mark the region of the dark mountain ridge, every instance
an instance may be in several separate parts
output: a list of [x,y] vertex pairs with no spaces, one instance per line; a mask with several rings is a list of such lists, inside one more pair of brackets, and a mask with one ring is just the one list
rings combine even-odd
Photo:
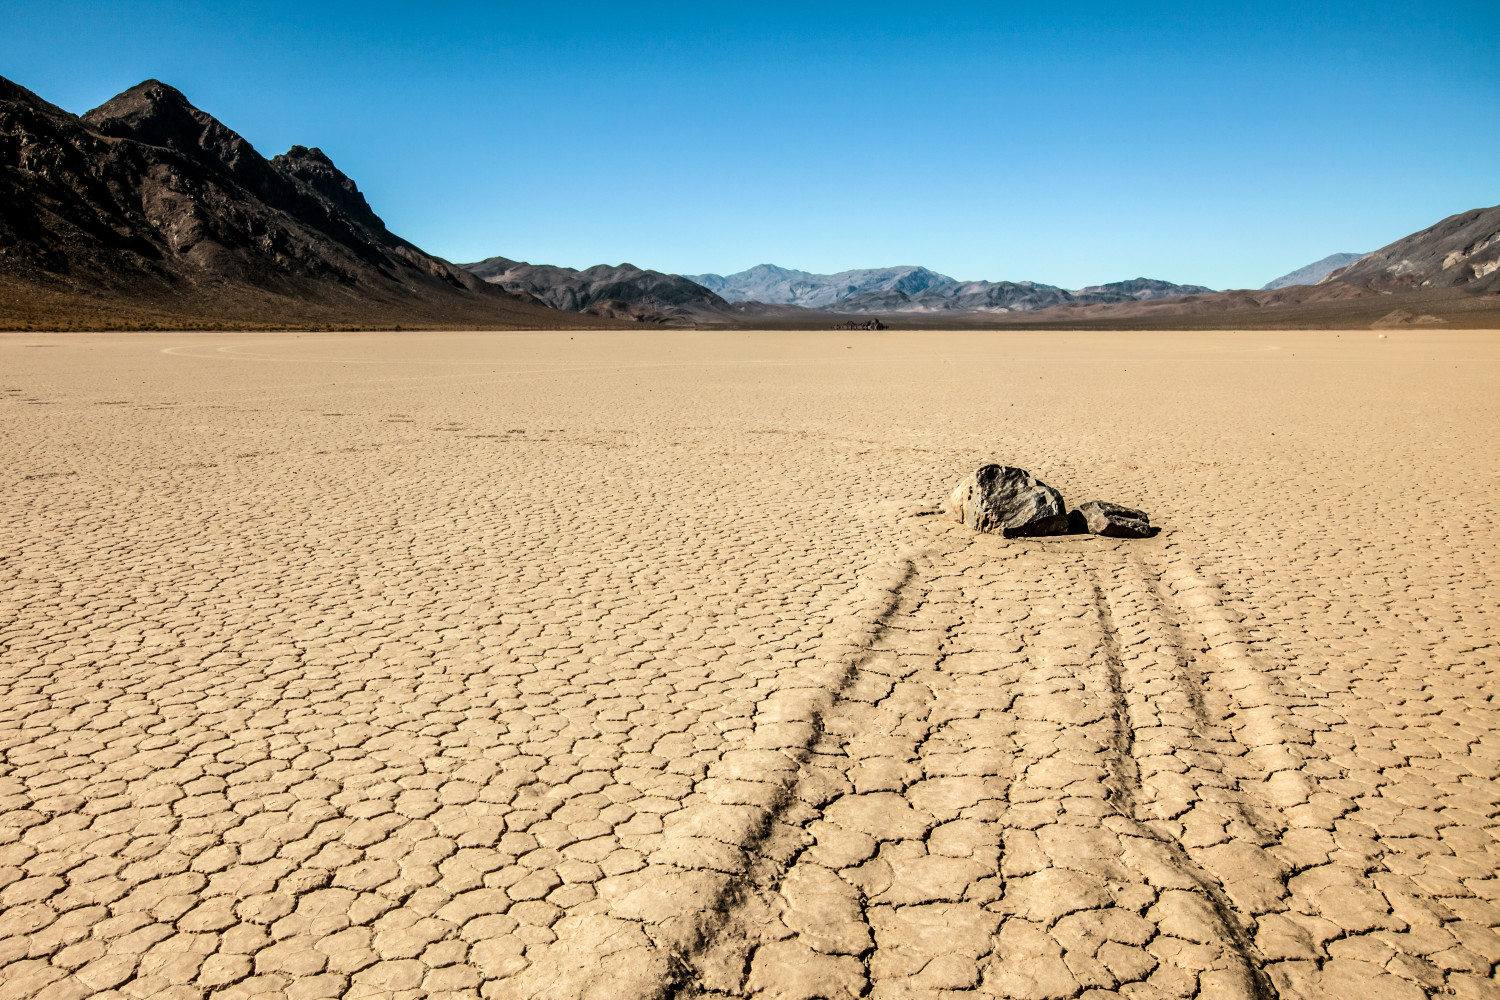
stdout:
[[1394,242],[1328,274],[1320,283],[1339,282],[1379,291],[1406,289],[1454,289],[1469,294],[1488,294],[1500,292],[1500,206],[1468,210],[1448,217],[1429,227]]
[[639,322],[681,323],[702,320],[721,320],[729,313],[729,303],[710,290],[682,276],[642,269],[630,264],[597,265],[581,270],[551,265],[536,265],[494,256],[483,261],[462,266],[477,277],[514,293],[529,295],[553,308]]
[[146,81],[78,118],[0,77],[0,320],[15,326],[318,325],[577,325],[577,319],[486,283],[390,233],[356,187],[319,149],[297,146],[268,161],[243,138],[159,81]]

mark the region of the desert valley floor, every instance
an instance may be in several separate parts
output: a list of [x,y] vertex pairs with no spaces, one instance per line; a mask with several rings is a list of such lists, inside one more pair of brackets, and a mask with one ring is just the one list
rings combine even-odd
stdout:
[[[0,997],[776,998],[1099,997],[1494,998],[1500,949],[1500,343],[1492,331],[1135,334],[981,333],[18,334],[0,336]],[[1163,531],[1154,539],[996,539],[933,513],[954,483],[988,458],[1029,469],[1074,503],[1099,497],[1145,508]]]

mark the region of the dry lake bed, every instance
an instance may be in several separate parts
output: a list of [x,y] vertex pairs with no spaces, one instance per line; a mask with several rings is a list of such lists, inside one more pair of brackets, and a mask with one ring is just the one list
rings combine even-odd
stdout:
[[[0,997],[766,998],[1500,998],[1500,338],[1491,332],[1285,333],[616,333],[2,335],[0,347]],[[955,482],[990,458],[1029,469],[1074,503],[1100,497],[1149,511],[1161,534],[1133,542],[1086,536],[1003,541],[932,513]]]

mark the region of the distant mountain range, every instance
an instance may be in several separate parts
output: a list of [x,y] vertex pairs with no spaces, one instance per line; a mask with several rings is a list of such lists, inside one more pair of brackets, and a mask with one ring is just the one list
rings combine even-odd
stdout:
[[1273,280],[1262,286],[1262,290],[1273,290],[1296,285],[1311,285],[1316,284],[1327,275],[1333,271],[1346,266],[1366,255],[1357,253],[1335,253],[1313,263],[1297,269]]
[[1034,282],[974,281],[932,286],[914,295],[897,290],[866,292],[844,299],[831,308],[839,312],[925,313],[938,312],[967,313],[996,313],[1028,311],[1076,303],[1117,303],[1167,298],[1209,293],[1213,290],[1197,285],[1179,285],[1157,279],[1137,278],[1130,280],[1086,287],[1074,291]]
[[1315,284],[1290,284],[1277,289],[1239,290],[1114,305],[1072,305],[1026,313],[1027,323],[1075,326],[1086,324],[1122,328],[1230,329],[1263,326],[1292,328],[1421,326],[1443,323],[1479,328],[1500,327],[1500,205],[1459,213],[1331,271]]
[[869,292],[898,291],[909,295],[920,293],[935,286],[957,284],[954,279],[923,267],[911,266],[851,270],[830,274],[818,274],[764,264],[727,276],[713,274],[687,275],[683,276],[711,290],[731,302],[751,301],[774,305],[787,305],[815,309],[825,309],[854,296]]
[[822,309],[839,313],[988,313],[1026,311],[1077,302],[1091,303],[1137,301],[1211,292],[1207,287],[1142,278],[1073,290],[1029,281],[959,281],[924,267],[908,266],[844,271],[832,274],[818,274],[765,264],[728,276],[709,274],[684,276],[731,300]]
[[1211,292],[1205,287],[1140,278],[1072,291],[1034,282],[962,282],[923,267],[909,266],[852,270],[831,274],[819,274],[764,264],[733,275],[670,275],[629,265],[597,265],[583,270],[513,261],[502,256],[464,266],[474,275],[514,293],[526,295],[555,308],[641,322],[712,322],[758,315],[790,318],[796,314],[785,310],[818,310],[840,314],[994,313],[1028,311],[1071,303],[1105,303],[1137,301]]

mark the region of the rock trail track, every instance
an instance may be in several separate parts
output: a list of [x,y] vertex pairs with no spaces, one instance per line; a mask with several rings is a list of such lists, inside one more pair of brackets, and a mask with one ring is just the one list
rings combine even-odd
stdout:
[[[1343,342],[1333,334],[1053,335],[653,335],[593,335],[0,337],[0,998],[760,998],[1497,998],[1500,927],[1500,478],[1493,451],[1500,347],[1482,333]],[[934,515],[930,506],[965,468],[995,455],[997,434],[1011,459],[1080,500],[1096,495],[1143,504],[1167,530],[1155,539],[993,539]]]
[[[1415,947],[1403,910],[1426,926],[1427,948],[1459,946],[1466,928],[1439,908],[1411,911],[1414,886],[1391,878],[1376,844],[1336,858],[1333,833],[1349,811],[1313,808],[1307,761],[1325,759],[1295,720],[1318,706],[1282,692],[1273,665],[1255,656],[1216,586],[1190,569],[1155,570],[1120,543],[1104,554],[1093,539],[993,544],[947,528],[945,541],[913,557],[867,643],[805,715],[809,742],[783,747],[774,735],[758,744],[785,754],[783,791],[691,803],[693,833],[735,844],[735,829],[753,828],[752,852],[696,934],[679,940],[679,995],[795,997],[1070,997],[1115,990],[1126,996],[1258,998],[1282,995],[1419,995],[1443,985],[1441,968]],[[675,873],[652,865],[637,877],[642,884],[669,882]],[[773,728],[788,721],[779,702],[755,720]],[[747,820],[745,799],[774,803]],[[673,843],[663,858],[702,856]],[[1313,961],[1329,947],[1351,960]]]

